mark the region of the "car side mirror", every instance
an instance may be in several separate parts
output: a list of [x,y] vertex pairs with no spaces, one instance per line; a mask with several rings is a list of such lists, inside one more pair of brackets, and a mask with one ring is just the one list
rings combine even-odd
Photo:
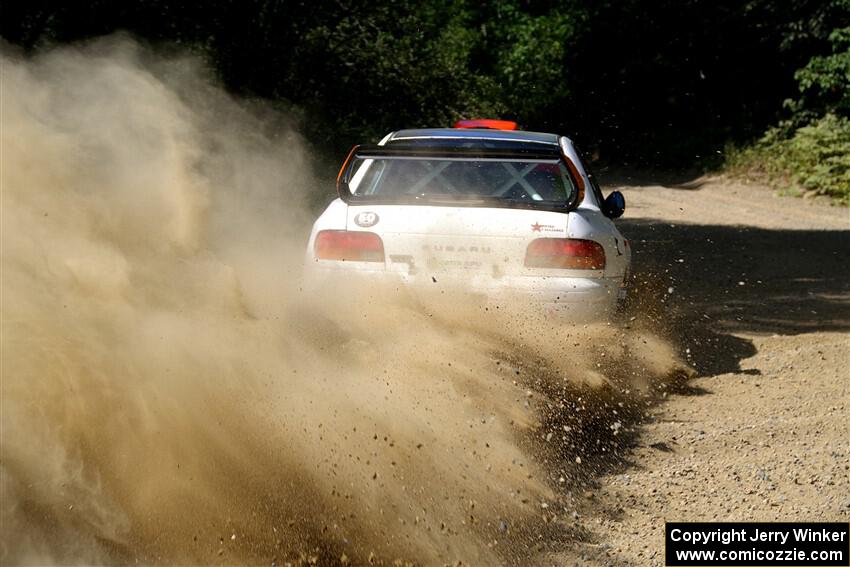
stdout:
[[603,203],[602,212],[609,218],[613,219],[622,216],[625,210],[625,199],[622,193],[618,191],[612,191],[607,197]]

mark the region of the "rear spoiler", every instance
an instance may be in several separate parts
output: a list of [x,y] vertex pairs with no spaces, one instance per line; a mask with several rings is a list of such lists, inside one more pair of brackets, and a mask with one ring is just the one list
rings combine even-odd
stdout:
[[474,158],[487,159],[510,159],[555,160],[562,157],[562,152],[558,146],[540,144],[541,148],[486,148],[464,147],[414,146],[395,146],[367,144],[353,146],[348,158],[355,156],[366,158],[405,157],[415,158],[417,157],[428,158],[449,159],[453,158],[466,159]]
[[[349,152],[338,173],[336,185],[340,199],[348,204],[367,203],[376,203],[384,200],[377,197],[353,195],[348,184],[351,166],[355,158],[367,159],[376,158],[438,159],[519,161],[532,160],[564,160],[577,189],[578,200],[574,197],[565,209],[571,210],[580,203],[584,193],[584,182],[573,162],[564,154],[559,146],[542,146],[538,148],[485,148],[451,147],[395,146],[364,144],[354,146]],[[541,208],[531,203],[527,205],[518,203],[514,206],[522,208]],[[501,200],[481,198],[473,201],[481,201],[490,204]],[[556,209],[563,211],[565,207],[561,206]],[[391,203],[398,203],[398,199],[393,199]],[[451,203],[459,204],[456,200]]]

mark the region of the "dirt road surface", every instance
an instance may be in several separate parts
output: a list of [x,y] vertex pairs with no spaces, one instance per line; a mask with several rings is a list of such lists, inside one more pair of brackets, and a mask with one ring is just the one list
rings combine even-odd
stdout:
[[[850,262],[850,211],[826,203],[778,196],[766,188],[712,178],[654,183],[621,176],[607,180],[608,189],[620,188],[627,198],[627,212],[621,223],[623,233],[632,240],[637,274],[655,273],[661,323],[698,375],[654,407],[638,429],[627,462],[614,463],[605,474],[587,482],[575,523],[582,540],[572,551],[551,554],[551,564],[588,565],[663,565],[663,529],[665,521],[847,521],[850,517]],[[633,316],[647,316],[639,306]]]

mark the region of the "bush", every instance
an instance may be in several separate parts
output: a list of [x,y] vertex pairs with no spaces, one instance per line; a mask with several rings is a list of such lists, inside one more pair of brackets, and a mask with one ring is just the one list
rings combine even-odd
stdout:
[[[850,205],[850,27],[832,29],[827,39],[833,48],[831,54],[812,56],[807,64],[795,73],[799,93],[798,98],[784,101],[790,116],[769,131],[750,148],[727,151],[727,167],[734,174],[761,178],[775,185],[805,193],[831,196],[844,205]],[[850,0],[834,0],[832,5],[850,12]]]
[[769,130],[756,144],[746,149],[729,152],[728,164],[732,173],[762,179],[773,185],[793,189],[799,192],[831,196],[844,205],[850,205],[850,119],[828,114],[808,125],[798,128],[788,138],[780,127]]

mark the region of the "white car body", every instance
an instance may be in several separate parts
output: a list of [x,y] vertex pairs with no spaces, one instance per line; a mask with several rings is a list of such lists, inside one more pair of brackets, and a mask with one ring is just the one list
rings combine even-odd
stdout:
[[[341,198],[334,199],[314,223],[307,248],[305,272],[311,286],[339,285],[348,274],[380,282],[471,294],[490,304],[517,298],[548,313],[560,315],[572,320],[604,319],[612,314],[619,300],[624,298],[631,253],[628,243],[605,213],[598,186],[586,170],[572,142],[567,137],[532,132],[473,129],[402,130],[388,135],[378,145],[393,149],[400,142],[471,143],[524,143],[558,151],[561,160],[569,166],[575,191],[577,185],[584,185],[583,195],[574,202],[570,210],[549,210],[445,203],[425,204],[355,202],[348,199],[348,192],[353,194],[371,162],[364,158],[361,166],[340,189]],[[540,239],[573,239],[598,243],[604,251],[604,266],[577,269],[529,266],[526,258],[531,242]],[[317,249],[317,237],[323,231],[368,232],[378,236],[383,244],[383,260],[377,255],[369,261],[322,258]],[[520,178],[522,174],[516,171],[514,179],[528,188],[530,197],[524,207],[534,207],[539,196]],[[568,240],[550,240],[559,246]]]

